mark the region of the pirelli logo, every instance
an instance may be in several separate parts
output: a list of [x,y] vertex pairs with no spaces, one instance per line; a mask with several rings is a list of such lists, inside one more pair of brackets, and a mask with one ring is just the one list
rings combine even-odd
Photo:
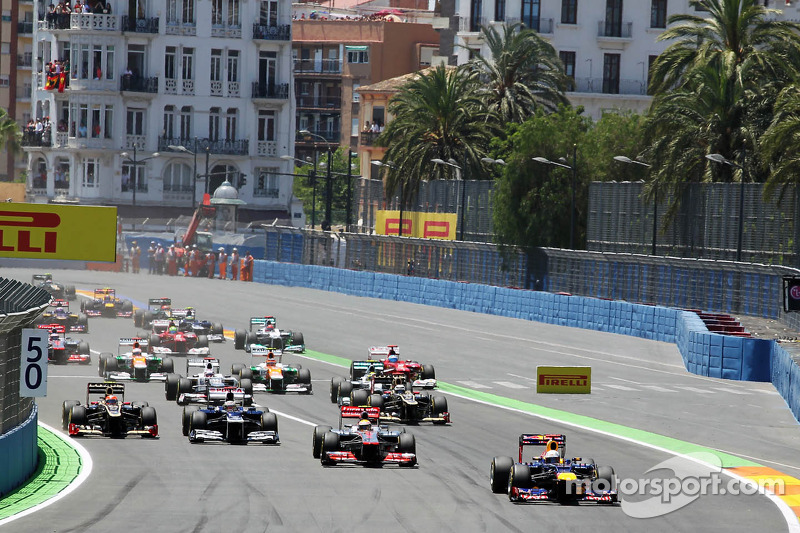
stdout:
[[94,261],[116,261],[116,207],[84,206],[62,206],[47,204],[4,203],[0,209],[0,257],[85,260]]
[[[409,211],[404,211],[402,220],[403,236],[409,237],[452,240],[456,238],[456,215],[452,213],[433,213]],[[376,233],[386,235],[398,235],[400,226],[399,211],[392,211],[378,210],[376,216]]]
[[571,367],[537,366],[537,393],[585,394],[591,393],[591,367]]

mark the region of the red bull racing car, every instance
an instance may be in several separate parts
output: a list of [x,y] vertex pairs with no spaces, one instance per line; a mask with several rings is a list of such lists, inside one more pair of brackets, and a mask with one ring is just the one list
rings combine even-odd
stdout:
[[133,306],[131,300],[123,300],[116,297],[115,289],[109,288],[94,289],[94,295],[92,300],[84,301],[81,302],[81,311],[91,317],[98,316],[114,318],[117,317],[131,317],[133,314]]

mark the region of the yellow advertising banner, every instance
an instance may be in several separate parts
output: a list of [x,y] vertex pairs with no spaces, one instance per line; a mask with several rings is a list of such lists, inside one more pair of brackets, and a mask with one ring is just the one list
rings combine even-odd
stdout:
[[537,393],[578,394],[589,394],[591,391],[591,367],[563,366],[537,366]]
[[116,257],[117,207],[60,205],[21,203],[1,203],[0,208],[0,257],[10,257],[44,259],[58,259],[114,262]]
[[[455,240],[457,219],[456,214],[448,213],[408,212],[403,210],[403,227],[402,236],[449,240]],[[400,210],[378,210],[376,214],[376,233],[382,235],[399,235],[400,219]]]

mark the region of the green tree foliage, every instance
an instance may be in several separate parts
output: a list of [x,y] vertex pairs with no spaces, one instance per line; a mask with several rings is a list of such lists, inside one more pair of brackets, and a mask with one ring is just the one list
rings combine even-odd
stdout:
[[13,154],[17,152],[21,149],[22,132],[19,126],[13,118],[9,115],[7,110],[3,108],[0,108],[0,146],[8,152]]
[[[347,149],[340,147],[331,153],[332,165],[331,172],[332,194],[332,225],[344,225],[346,221],[347,192]],[[314,192],[313,181],[311,177],[313,170],[313,164],[302,164],[295,168],[295,173],[302,177],[295,177],[293,185],[293,194],[303,202],[304,210],[309,226],[312,219]],[[316,177],[316,224],[318,228],[324,219],[326,204],[327,163],[328,159],[327,151],[323,151],[318,154]],[[354,155],[351,159],[351,175],[355,177],[359,176],[358,160]],[[354,210],[352,203],[350,208]]]

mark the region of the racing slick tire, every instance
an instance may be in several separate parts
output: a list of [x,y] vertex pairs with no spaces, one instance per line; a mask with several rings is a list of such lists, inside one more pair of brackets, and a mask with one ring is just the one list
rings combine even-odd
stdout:
[[187,378],[180,378],[178,384],[178,391],[175,399],[180,405],[180,397],[182,393],[188,393],[192,391],[192,381]]
[[142,327],[146,329],[150,329],[152,326],[152,322],[154,318],[153,312],[149,311],[145,311],[142,318],[143,322],[142,323]]
[[129,313],[129,312],[133,312],[133,305],[131,301],[129,300],[123,300],[121,307],[122,312]]
[[422,365],[420,377],[423,379],[435,379],[435,371],[433,365]]
[[91,354],[90,353],[89,343],[85,341],[80,341],[77,350],[78,354],[87,355]]
[[384,397],[380,394],[372,394],[369,399],[369,405],[372,407],[376,407],[382,410],[384,406]]
[[353,386],[351,382],[346,381],[342,381],[339,385],[337,397],[339,399],[346,397],[350,397],[353,390]]
[[351,396],[351,406],[366,406],[369,401],[369,391],[361,389],[357,389],[352,391]]
[[169,374],[174,372],[174,360],[170,357],[166,357],[162,359],[161,366],[161,372]]
[[511,489],[515,487],[518,488],[531,488],[531,474],[528,465],[516,463],[512,465],[512,466],[509,472],[508,487],[509,498],[512,499]]
[[234,335],[234,348],[237,350],[241,350],[245,348],[245,344],[247,336],[247,331],[243,330],[235,330]]
[[205,429],[207,425],[207,414],[202,411],[196,410],[191,413],[190,424],[190,431],[192,430]]
[[[402,453],[411,453],[416,454],[416,449],[415,438],[413,434],[407,433],[401,433],[398,438],[397,452]],[[412,467],[416,464],[416,460],[412,462],[402,463],[398,466],[405,467]]]
[[[437,395],[431,397],[431,412],[433,417],[437,417],[442,415],[444,413],[448,412],[448,407],[446,397]],[[433,424],[444,424],[447,422],[441,421],[437,421]]]
[[[107,376],[110,372],[114,372],[118,370],[118,362],[115,356],[111,353],[101,354],[101,359],[102,371],[101,376]],[[105,354],[105,359],[102,358]]]
[[244,378],[240,380],[240,386],[243,390],[245,394],[245,395],[249,395],[252,396],[253,392],[253,387],[252,380],[250,379]]
[[311,384],[311,374],[309,369],[305,369],[299,368],[297,374],[297,383],[309,385]]
[[249,367],[245,367],[240,370],[239,375],[240,380],[243,379],[248,379],[252,381],[253,375],[252,369]]
[[609,466],[596,466],[597,477],[593,482],[592,487],[597,490],[616,490],[616,478],[614,469]]
[[315,426],[313,434],[312,449],[312,454],[313,458],[318,459],[320,458],[323,443],[324,435],[331,431],[332,427],[330,426],[321,425],[319,426]]
[[152,348],[160,345],[160,336],[157,334],[151,334],[149,337],[148,342],[149,340],[149,346]]
[[321,452],[328,452],[339,451],[340,443],[339,435],[331,431],[327,431],[323,437],[322,446],[320,456],[322,465],[331,465],[336,463],[327,459],[325,453]]
[[205,335],[198,335],[197,338],[196,347],[201,348],[207,348],[209,345],[208,337]]
[[67,285],[64,290],[66,298],[66,299],[71,300],[71,301],[76,299],[76,291],[75,286],[71,285]]
[[142,407],[140,414],[142,426],[153,426],[157,425],[157,416],[155,408],[148,405],[149,406]]
[[142,309],[136,309],[133,316],[134,320],[134,327],[137,328],[143,327],[143,322],[144,310]]
[[223,327],[221,323],[212,323],[210,331],[212,334],[219,335],[223,335],[224,331]]
[[68,400],[63,402],[62,407],[62,429],[67,430],[68,428],[70,414],[73,406],[81,404],[80,402],[75,400]]
[[182,432],[183,436],[188,436],[190,428],[192,414],[197,411],[197,407],[184,407],[182,415]]
[[304,338],[303,334],[300,332],[293,332],[292,337],[292,345],[305,345]]
[[245,342],[244,347],[247,350],[250,345],[258,342],[258,340],[257,336],[255,332],[246,332]]
[[105,353],[101,353],[98,359],[98,376],[101,377],[105,377],[106,359],[107,358],[109,354]]
[[271,431],[278,432],[278,422],[277,417],[274,413],[268,412],[264,412],[261,416],[261,431]]
[[241,371],[244,367],[244,365],[240,363],[236,363],[231,365],[231,375],[238,377],[240,377],[240,373]]
[[490,485],[492,492],[497,494],[506,493],[508,490],[509,485],[508,481],[511,469],[514,463],[513,459],[510,457],[494,457],[492,460],[490,470]]
[[344,381],[341,377],[337,376],[331,377],[330,392],[330,397],[331,403],[338,403],[338,396],[340,384]]
[[77,319],[77,324],[84,327],[84,329],[83,333],[89,333],[89,331],[88,316],[84,313],[79,313]]
[[180,377],[178,374],[173,373],[169,373],[166,377],[165,386],[165,396],[167,401],[175,401],[178,396],[178,392]]
[[87,420],[86,408],[81,405],[72,405],[69,416],[69,423],[80,425],[85,425]]

